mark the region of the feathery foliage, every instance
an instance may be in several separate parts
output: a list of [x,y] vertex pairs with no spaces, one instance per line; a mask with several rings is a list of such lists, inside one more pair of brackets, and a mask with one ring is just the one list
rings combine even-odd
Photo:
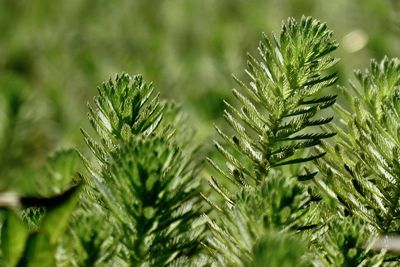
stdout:
[[86,142],[98,160],[99,165],[106,163],[109,156],[109,152],[114,151],[122,142],[129,140],[130,136],[139,134],[148,135],[152,134],[159,124],[162,118],[162,107],[159,101],[158,96],[151,98],[154,89],[152,85],[145,83],[141,76],[131,77],[125,74],[116,77],[115,81],[110,80],[98,88],[99,95],[94,98],[95,108],[88,104],[89,111],[88,117],[91,124],[100,139],[101,145],[94,141],[83,129],[82,131]]
[[[99,87],[99,96],[95,98],[95,110],[89,105],[89,119],[100,140],[101,145],[92,139],[86,132],[82,131],[86,141],[96,158],[96,165],[88,164],[88,168],[91,174],[87,179],[90,184],[94,184],[95,206],[99,203],[114,225],[117,240],[122,246],[118,256],[126,261],[127,265],[144,266],[164,266],[176,260],[183,261],[183,257],[196,256],[202,250],[201,243],[204,227],[196,223],[202,213],[197,174],[197,166],[191,155],[191,148],[186,145],[188,136],[182,137],[174,124],[179,124],[182,118],[174,106],[160,103],[157,96],[152,98],[153,86],[144,82],[141,76],[132,77],[123,74]],[[163,115],[169,121],[163,120]]]
[[[213,236],[208,241],[209,245],[214,251],[215,256],[221,266],[246,266],[253,262],[257,262],[256,257],[263,257],[254,254],[255,250],[260,251],[255,247],[262,244],[276,241],[274,235],[281,235],[286,236],[285,232],[292,230],[300,230],[304,226],[299,224],[308,212],[307,208],[311,202],[308,194],[304,187],[295,181],[277,176],[271,176],[263,182],[257,188],[245,187],[236,195],[234,208],[221,210],[220,219],[213,220],[208,219],[209,225],[213,232]],[[275,260],[272,253],[268,255],[271,261]],[[292,262],[297,262],[298,258],[294,258]]]
[[[219,156],[210,156],[211,172],[209,182],[211,193],[201,188],[202,162],[192,128],[178,106],[170,102],[160,100],[153,87],[140,76],[119,75],[100,86],[93,104],[89,104],[88,118],[93,130],[82,130],[83,138],[92,153],[86,157],[74,150],[62,150],[48,159],[47,169],[33,170],[30,176],[35,194],[10,192],[0,193],[0,266],[15,266],[218,266],[398,266],[400,261],[395,240],[400,230],[400,211],[398,207],[400,196],[400,60],[385,58],[380,62],[372,61],[369,71],[355,71],[357,83],[350,82],[350,90],[344,86],[338,91],[347,97],[349,106],[335,104],[337,94],[326,92],[338,79],[332,70],[338,60],[331,55],[338,45],[325,24],[310,17],[303,17],[299,22],[291,18],[283,24],[279,37],[264,35],[258,47],[259,60],[249,54],[247,70],[250,82],[236,81],[241,88],[232,90],[237,102],[226,102],[224,117],[228,127],[216,126],[220,139],[214,143]],[[0,139],[8,138],[18,128],[16,122],[22,112],[22,92],[5,96],[12,103],[5,108],[10,118],[0,132]],[[17,154],[2,155],[1,165],[19,158]],[[338,124],[328,115],[333,104]],[[8,143],[1,139],[0,153],[8,149]],[[19,172],[11,170],[0,174],[8,176]]]
[[[367,252],[374,242],[372,238],[366,239],[357,225],[362,225],[361,229],[368,229],[370,237],[379,235],[395,234],[399,233],[399,217],[398,208],[400,187],[399,182],[400,175],[398,151],[400,146],[398,133],[399,125],[399,100],[400,64],[398,59],[392,59],[384,58],[381,62],[371,61],[370,69],[363,72],[356,70],[355,74],[358,84],[350,82],[351,91],[341,88],[349,101],[349,111],[337,104],[335,108],[336,112],[340,119],[341,124],[330,128],[338,132],[338,136],[334,138],[334,144],[325,143],[322,147],[329,154],[316,162],[322,176],[316,180],[317,185],[325,192],[326,196],[336,202],[335,208],[340,219],[346,216],[356,217],[359,222],[356,226],[347,226],[347,232],[354,232],[348,243],[356,238],[364,239],[364,246],[363,257],[358,257],[358,266],[370,265],[379,266],[397,266],[399,258],[395,255],[385,254],[384,250],[398,250],[391,242],[387,241],[385,246],[376,247],[377,251],[383,249],[380,254]],[[332,229],[328,235],[339,235],[340,229]],[[341,254],[346,255],[343,250]],[[353,266],[357,262],[353,261]]]
[[339,216],[328,221],[320,231],[324,234],[319,234],[311,251],[314,255],[312,257],[314,266],[369,266],[382,266],[383,260],[384,262],[385,251],[381,251],[379,254],[373,251],[371,246],[376,234],[364,223],[357,218],[351,217],[340,218]]
[[325,144],[324,148],[329,152],[329,157],[325,157],[318,162],[318,166],[321,172],[326,178],[317,182],[324,188],[328,188],[328,193],[341,204],[345,210],[365,221],[381,233],[399,232],[400,228],[400,220],[398,208],[400,189],[400,171],[399,150],[400,146],[399,131],[399,121],[400,117],[399,108],[400,63],[398,59],[391,59],[385,58],[380,62],[372,61],[370,69],[364,73],[357,71],[356,76],[359,85],[351,84],[354,95],[346,94],[351,101],[350,112],[339,106],[336,109],[345,129],[335,127],[339,134],[335,141],[335,145]]
[[[304,173],[287,171],[287,166],[307,162],[322,157],[325,153],[310,153],[310,148],[316,147],[322,140],[333,136],[334,132],[323,132],[317,127],[329,123],[333,117],[324,118],[320,112],[335,103],[336,95],[323,96],[319,93],[325,88],[332,85],[337,78],[335,73],[327,73],[338,61],[329,54],[338,46],[326,25],[309,17],[303,17],[299,23],[291,18],[283,25],[279,39],[273,34],[272,42],[265,34],[259,48],[261,62],[249,55],[247,72],[251,80],[249,85],[237,80],[242,89],[243,93],[234,89],[233,93],[242,106],[238,109],[228,103],[224,116],[234,134],[231,138],[217,127],[218,132],[224,140],[226,145],[216,142],[216,148],[226,158],[226,168],[210,161],[218,173],[219,183],[212,177],[209,184],[224,200],[226,205],[222,208],[208,201],[225,215],[220,221],[220,228],[210,221],[215,238],[211,240],[211,246],[217,253],[222,264],[242,266],[244,262],[252,259],[253,246],[264,238],[268,239],[268,230],[272,228],[282,230],[311,228],[304,217],[313,202],[319,199],[308,192],[300,180],[312,179],[315,173],[311,173],[306,169]],[[225,178],[238,186],[246,188],[237,195],[221,184]],[[291,178],[294,174],[299,180]]]
[[[326,74],[338,61],[328,54],[337,47],[331,31],[327,30],[326,25],[308,17],[302,19],[298,24],[294,19],[290,19],[283,25],[279,39],[273,34],[272,42],[265,34],[259,48],[261,62],[249,55],[247,72],[251,80],[249,85],[237,80],[243,92],[234,89],[233,93],[240,103],[240,108],[235,107],[228,103],[224,116],[234,133],[231,138],[217,127],[217,131],[222,137],[230,149],[216,141],[217,150],[227,159],[227,170],[213,164],[221,177],[225,177],[238,185],[256,184],[263,180],[271,170],[279,169],[280,166],[305,162],[321,157],[325,153],[311,154],[305,154],[306,148],[314,147],[319,144],[322,139],[332,137],[334,133],[320,131],[315,127],[329,123],[333,117],[324,118],[319,111],[327,108],[335,102],[336,95],[321,96],[317,95],[321,90],[333,84],[337,78],[335,73]],[[236,149],[239,155],[233,154],[232,149]]]
[[121,240],[126,246],[128,262],[136,266],[164,266],[180,256],[190,256],[197,253],[199,249],[202,227],[196,226],[196,220],[199,220],[201,197],[196,187],[190,188],[190,183],[194,178],[189,159],[184,157],[178,147],[167,143],[163,138],[150,138],[145,140],[141,138],[135,138],[111,155],[112,160],[104,171],[102,175],[109,185],[107,188],[102,188],[106,206],[116,218],[117,225],[122,234]]

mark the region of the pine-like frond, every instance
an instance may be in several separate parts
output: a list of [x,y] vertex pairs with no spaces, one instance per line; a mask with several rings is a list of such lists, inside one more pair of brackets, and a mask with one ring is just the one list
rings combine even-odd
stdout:
[[[89,174],[86,178],[88,185],[88,202],[95,208],[101,208],[100,216],[107,216],[113,223],[113,231],[108,231],[112,240],[102,240],[106,243],[111,241],[117,257],[112,256],[109,263],[122,258],[126,265],[145,266],[162,266],[178,261],[188,264],[199,258],[202,250],[201,244],[205,227],[197,224],[202,214],[199,182],[197,178],[198,162],[195,158],[195,150],[190,146],[191,131],[185,124],[185,119],[177,105],[158,101],[158,96],[153,97],[153,86],[144,82],[141,76],[131,77],[125,73],[99,87],[99,96],[94,99],[95,108],[89,107],[88,117],[97,135],[95,139],[82,130],[85,140],[95,157],[94,161],[85,160]],[[90,216],[91,210],[86,208],[80,217],[96,222],[96,216]],[[104,244],[94,243],[96,251],[104,251]],[[78,243],[84,244],[87,238],[85,234]],[[89,258],[88,259],[99,263],[101,259]],[[100,230],[93,235],[101,237],[102,234]],[[76,232],[79,236],[79,225]]]
[[325,153],[310,152],[326,138],[332,137],[335,133],[323,131],[320,126],[326,126],[333,117],[323,117],[320,111],[329,107],[335,103],[336,95],[323,96],[319,92],[336,82],[336,74],[329,72],[338,60],[329,55],[337,45],[326,25],[316,20],[303,17],[300,22],[290,19],[283,25],[279,39],[274,35],[270,38],[264,35],[259,47],[260,61],[249,55],[247,73],[251,79],[248,85],[236,79],[242,90],[233,89],[233,93],[239,103],[239,108],[226,102],[227,108],[223,115],[230,128],[231,135],[217,127],[217,131],[224,142],[215,142],[216,148],[226,161],[226,165],[210,160],[216,172],[216,177],[210,180],[210,185],[226,204],[220,206],[207,197],[207,201],[222,213],[214,220],[209,218],[209,225],[214,234],[208,243],[211,250],[222,265],[233,266],[245,266],[245,262],[255,260],[254,248],[258,243],[269,239],[269,231],[273,229],[284,232],[289,230],[302,231],[315,227],[307,216],[314,202],[320,199],[308,191],[306,186],[301,185],[302,181],[313,179],[315,175],[305,168],[305,172],[288,172],[288,167],[305,163],[322,157]]
[[335,140],[338,145],[332,146],[327,144],[323,145],[329,156],[318,161],[318,166],[321,172],[326,178],[322,180],[318,180],[318,184],[347,211],[371,225],[381,233],[399,232],[400,228],[400,211],[398,207],[400,192],[400,137],[399,133],[400,125],[399,101],[400,87],[400,60],[384,58],[380,63],[372,61],[370,69],[363,73],[358,70],[355,74],[359,85],[351,84],[354,94],[351,98],[351,92],[346,92],[350,100],[351,108],[349,113],[340,106],[335,107],[342,120],[344,129],[336,128],[339,134]]
[[228,134],[218,128],[216,129],[226,144],[216,143],[217,149],[227,161],[229,165],[226,172],[235,182],[242,183],[237,179],[244,179],[248,184],[257,183],[264,179],[271,169],[284,165],[306,162],[320,157],[324,154],[304,154],[305,148],[315,147],[323,139],[334,136],[334,132],[323,132],[315,126],[325,125],[331,121],[331,117],[324,118],[319,111],[327,108],[335,102],[336,95],[320,96],[320,91],[334,83],[337,79],[334,73],[326,74],[338,60],[328,54],[335,49],[337,45],[326,25],[310,18],[303,17],[300,22],[290,19],[283,25],[279,39],[274,34],[272,40],[264,35],[259,47],[260,61],[249,55],[247,74],[251,77],[248,85],[241,81],[236,79],[242,90],[233,89],[233,94],[241,105],[237,108],[228,103],[224,116],[231,128],[233,135]]
[[[214,234],[209,240],[209,245],[212,249],[215,257],[221,266],[255,266],[248,263],[257,262],[257,257],[262,257],[262,255],[256,256],[257,246],[265,243],[267,244],[274,239],[274,232],[278,232],[281,236],[291,235],[296,231],[308,229],[315,227],[315,225],[308,224],[307,217],[310,212],[310,207],[315,199],[310,196],[299,182],[288,179],[283,179],[279,176],[270,176],[269,179],[264,181],[257,188],[246,187],[240,190],[239,194],[235,196],[235,207],[223,209],[220,215],[220,220],[214,221],[208,218],[209,226]],[[294,246],[289,245],[285,248],[285,252],[278,252],[290,256],[293,252]],[[279,255],[268,254],[271,262],[283,260]],[[291,262],[297,266],[302,266],[298,258],[296,258],[297,262]],[[221,185],[214,185],[215,188]]]
[[199,219],[201,198],[198,190],[192,182],[194,179],[189,158],[185,157],[177,146],[169,144],[165,139],[154,137],[137,137],[126,143],[110,155],[110,161],[102,173],[105,183],[98,187],[104,199],[105,205],[116,220],[117,228],[121,233],[121,241],[125,246],[125,251],[129,264],[135,266],[164,266],[183,256],[188,257],[195,255],[199,249],[203,226],[199,228]]
[[354,266],[382,266],[384,261],[385,251],[377,252],[373,250],[372,245],[377,233],[373,231],[364,223],[357,218],[348,216],[350,217],[337,217],[326,223],[324,227],[319,230],[318,238],[315,239],[310,257],[313,258],[313,266],[317,267]]
[[160,102],[158,96],[153,96],[154,87],[151,84],[145,83],[142,76],[137,76],[131,77],[126,74],[116,76],[115,81],[111,79],[98,88],[98,96],[94,98],[94,108],[89,103],[88,107],[89,111],[88,118],[99,139],[100,143],[91,138],[86,131],[82,130],[85,141],[101,164],[107,161],[108,153],[116,149],[119,143],[128,140],[133,135],[141,134],[148,135],[152,134],[162,120],[162,116],[163,106]]

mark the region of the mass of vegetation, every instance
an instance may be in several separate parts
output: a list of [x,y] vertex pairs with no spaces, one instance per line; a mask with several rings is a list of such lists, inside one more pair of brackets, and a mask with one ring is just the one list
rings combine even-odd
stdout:
[[[222,44],[233,42],[243,31],[223,23],[214,43],[217,53],[228,53],[219,58],[219,64],[196,66],[194,51],[179,51],[192,59],[179,61],[178,51],[169,50],[168,39],[175,32],[163,32],[161,25],[166,21],[178,28],[188,24],[162,11],[178,8],[178,4],[162,5],[152,14],[151,4],[141,7],[160,30],[149,35],[150,42],[137,43],[134,35],[126,42],[114,45],[129,25],[129,16],[118,16],[121,20],[113,31],[106,32],[87,21],[84,25],[104,46],[89,41],[78,30],[60,38],[66,42],[66,48],[56,47],[60,36],[50,31],[46,40],[36,40],[27,48],[18,47],[20,40],[9,41],[3,47],[14,48],[1,63],[0,86],[0,266],[52,267],[57,266],[324,266],[400,266],[400,59],[386,56],[371,60],[366,70],[355,70],[352,77],[345,63],[369,42],[376,54],[384,47],[380,42],[392,43],[396,27],[388,29],[384,38],[373,41],[373,33],[354,30],[339,42],[327,24],[310,16],[284,19],[276,33],[262,33],[257,50],[250,47],[244,72],[233,77],[236,84],[230,95],[216,85],[220,78],[214,72],[230,80],[226,64],[232,55]],[[112,71],[114,62],[125,62],[124,67],[136,64],[126,59],[124,44],[142,53],[145,62],[154,60],[143,45],[149,45],[155,57],[165,58],[164,74],[132,75],[122,71],[100,84],[86,107],[79,107],[75,100],[91,94],[80,90],[97,79],[103,73]],[[4,5],[2,26],[5,35],[27,38],[15,33],[26,30],[26,20],[33,20],[32,27],[47,26],[39,20],[52,4],[43,0],[40,6],[18,1]],[[112,13],[115,9],[106,10],[88,2],[84,7],[73,1],[63,7],[66,15],[73,16],[79,10],[88,10],[107,21],[106,11]],[[167,93],[147,80],[147,76],[161,77],[160,84],[167,87],[173,84],[186,85]],[[40,42],[54,41],[49,57],[40,58]],[[229,12],[240,16],[242,2],[232,1]],[[339,60],[337,47],[345,46],[353,55]],[[306,1],[291,8],[304,12],[315,5]],[[36,14],[12,20],[13,12],[30,11]],[[96,61],[96,53],[107,54],[107,46],[114,55],[103,57],[105,62]],[[12,21],[24,25],[12,32],[5,26]],[[199,35],[187,37],[186,41],[197,42],[203,36]],[[134,9],[139,6],[121,0],[121,5]],[[188,103],[178,104],[170,98],[186,99]],[[236,31],[227,42],[228,30]],[[46,67],[44,58],[55,64]],[[41,86],[43,91],[29,91],[30,86],[36,90]],[[373,8],[373,1],[368,1],[366,7]],[[204,6],[193,4],[192,10]],[[183,76],[187,81],[174,81]],[[151,34],[143,30],[137,35]],[[80,71],[69,70],[76,65]],[[80,43],[74,50],[70,45]],[[82,108],[86,117],[82,122]]]

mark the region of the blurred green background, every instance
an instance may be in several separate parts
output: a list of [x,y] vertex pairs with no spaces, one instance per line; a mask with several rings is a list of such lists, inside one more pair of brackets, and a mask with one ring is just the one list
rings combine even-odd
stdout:
[[345,84],[355,68],[366,68],[370,58],[380,59],[385,55],[393,57],[399,55],[400,1],[392,0],[337,0],[333,1],[299,0],[190,0],[140,1],[126,0],[116,1],[94,0],[0,0],[0,175],[1,189],[12,186],[13,182],[24,177],[29,180],[37,167],[45,161],[48,155],[61,148],[74,147],[85,150],[79,128],[89,128],[86,118],[86,104],[96,93],[96,87],[117,73],[124,72],[131,74],[142,73],[147,81],[152,81],[164,98],[176,100],[182,104],[194,126],[198,130],[199,142],[210,139],[214,134],[213,123],[219,123],[223,109],[222,99],[231,99],[230,90],[235,86],[230,74],[246,79],[244,72],[247,51],[254,54],[262,32],[279,32],[282,20],[290,16],[298,18],[303,14],[312,16],[326,22],[341,45],[335,55],[342,59],[338,68],[341,79],[339,83]]

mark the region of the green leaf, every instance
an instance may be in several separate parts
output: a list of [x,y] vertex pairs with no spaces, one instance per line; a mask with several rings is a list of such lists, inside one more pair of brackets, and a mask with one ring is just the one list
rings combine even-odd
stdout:
[[27,244],[24,258],[21,259],[18,266],[35,267],[52,267],[56,266],[56,260],[55,258],[57,246],[51,243],[47,235],[43,233],[33,233],[29,238]]
[[12,211],[6,211],[6,218],[1,230],[1,251],[2,253],[1,266],[5,266],[10,267],[16,266],[20,258],[23,254],[26,242],[28,235],[28,228],[16,214]]
[[46,215],[42,223],[42,230],[48,235],[49,241],[51,245],[55,245],[57,242],[60,236],[65,230],[68,224],[69,219],[79,199],[80,186],[78,185],[72,187],[57,198],[57,202],[53,203],[56,205],[50,207],[47,211]]

